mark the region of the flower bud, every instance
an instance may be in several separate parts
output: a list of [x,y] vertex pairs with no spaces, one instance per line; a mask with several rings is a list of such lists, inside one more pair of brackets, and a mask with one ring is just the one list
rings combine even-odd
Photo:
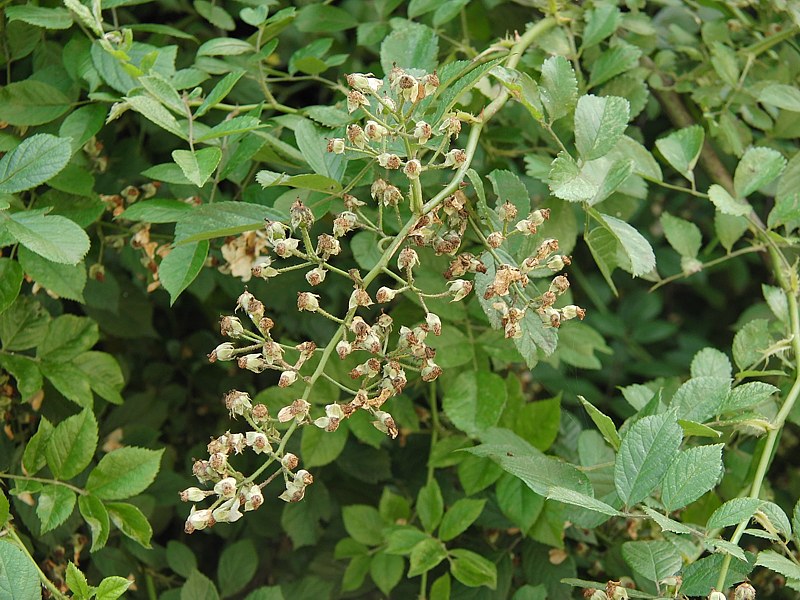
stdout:
[[305,278],[308,283],[313,286],[316,286],[323,282],[328,271],[320,267],[316,267],[305,274]]
[[236,357],[235,346],[228,341],[217,346],[211,353],[207,355],[209,362],[213,363],[217,361],[227,361],[232,360]]
[[269,364],[262,354],[249,354],[239,357],[238,362],[238,367],[256,373],[262,373],[269,365]]
[[235,390],[231,390],[225,395],[224,400],[225,405],[229,412],[231,417],[238,415],[244,415],[246,411],[250,410],[252,407],[250,396],[245,392]]
[[244,332],[244,329],[239,318],[232,316],[223,316],[220,320],[220,331],[222,335],[226,337],[237,338],[241,336]]
[[316,312],[319,308],[319,295],[308,292],[298,292],[297,308],[300,311]]
[[399,169],[401,165],[401,161],[399,157],[395,154],[386,153],[382,153],[377,158],[379,165],[384,168],[391,169]]
[[213,525],[212,521],[213,521],[212,513],[210,509],[195,510],[195,507],[192,507],[191,512],[185,524],[185,530],[187,533],[191,533],[196,530],[203,530],[208,526]]
[[236,494],[237,482],[235,478],[231,477],[226,477],[214,485],[214,493],[223,498],[232,498]]
[[271,242],[281,239],[285,239],[287,227],[282,223],[277,221],[273,221],[267,220],[265,226],[266,231],[267,235],[267,239]]
[[281,463],[283,467],[291,471],[295,469],[299,465],[299,460],[297,456],[291,453],[286,453],[281,459]]
[[389,302],[393,300],[397,293],[396,291],[390,288],[383,286],[377,290],[375,298],[377,302],[382,304]]
[[737,586],[734,593],[734,600],[755,600],[756,596],[756,590],[750,583],[745,581]]
[[298,376],[297,372],[292,370],[286,370],[281,373],[278,384],[279,387],[284,388],[288,387],[293,384],[297,380]]
[[410,159],[406,164],[403,170],[404,174],[410,179],[413,180],[418,179],[422,170],[422,166],[420,161],[416,159]]
[[516,218],[518,214],[518,210],[515,205],[509,202],[504,202],[498,209],[498,214],[501,220],[508,222],[512,221]]
[[333,138],[328,140],[327,147],[327,151],[336,154],[343,154],[345,150],[346,146],[344,138]]
[[186,502],[198,502],[204,500],[210,493],[201,489],[196,487],[189,487],[181,492],[180,495],[181,501]]
[[441,335],[442,327],[441,321],[439,317],[435,314],[430,312],[426,314],[426,323],[433,333],[437,336]]

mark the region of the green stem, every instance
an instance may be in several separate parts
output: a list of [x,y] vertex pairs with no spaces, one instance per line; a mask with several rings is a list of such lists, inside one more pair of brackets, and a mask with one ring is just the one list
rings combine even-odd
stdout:
[[83,489],[62,481],[37,477],[21,475],[16,475],[5,473],[0,473],[0,479],[7,479],[37,482],[47,484],[63,486],[71,490],[80,495],[87,495],[90,493]]
[[15,544],[18,548],[22,550],[31,562],[36,568],[43,586],[48,589],[54,598],[61,600],[69,600],[67,596],[64,594],[53,584],[42,570],[16,532],[10,525],[7,525],[5,529],[8,534],[8,536]]

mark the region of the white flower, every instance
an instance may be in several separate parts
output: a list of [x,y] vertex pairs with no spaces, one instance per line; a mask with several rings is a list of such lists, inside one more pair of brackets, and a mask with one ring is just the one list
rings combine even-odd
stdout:
[[214,488],[214,492],[221,497],[226,498],[231,498],[236,495],[237,482],[235,478],[231,477],[226,477],[215,484]]
[[213,510],[212,515],[217,522],[227,522],[231,523],[235,522],[242,517],[242,513],[239,510],[240,504],[240,500],[237,496],[227,500],[215,509]]

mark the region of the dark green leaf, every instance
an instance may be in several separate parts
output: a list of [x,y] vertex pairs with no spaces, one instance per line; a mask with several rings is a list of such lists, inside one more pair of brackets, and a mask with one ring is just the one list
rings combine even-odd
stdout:
[[194,280],[200,272],[205,262],[209,249],[209,243],[206,239],[202,241],[184,244],[173,248],[170,252],[161,262],[158,269],[159,279],[164,287],[170,295],[170,305],[174,304],[178,297]]
[[694,181],[692,172],[702,149],[704,138],[704,130],[698,124],[676,131],[656,141],[656,146],[663,157],[673,168],[690,181]]
[[152,528],[148,520],[140,510],[132,504],[119,502],[110,502],[105,505],[108,511],[109,517],[116,527],[125,535],[146,548],[150,548],[150,540],[152,536]]
[[786,165],[786,160],[779,152],[773,149],[764,147],[751,147],[745,152],[737,166],[734,176],[734,185],[736,193],[739,198],[746,197],[770,183],[780,175]]
[[190,576],[192,571],[197,569],[197,559],[191,549],[187,545],[174,540],[167,542],[166,551],[166,558],[168,566],[176,573],[186,578]]
[[9,600],[41,600],[42,596],[40,580],[35,562],[31,560],[29,556],[14,544],[5,540],[0,540],[0,597]]
[[129,207],[121,214],[116,218],[155,223],[166,223],[178,221],[190,211],[192,207],[188,204],[179,200],[171,199],[153,199],[135,203]]
[[14,301],[17,297],[20,290],[23,277],[23,270],[17,261],[8,258],[0,257],[0,313],[4,312]]
[[603,413],[582,396],[578,396],[578,398],[603,437],[615,450],[619,450],[621,442],[620,437],[611,418]]
[[452,540],[465,531],[481,514],[487,500],[470,499],[462,498],[454,503],[445,513],[440,525],[438,535],[439,539],[446,542]]
[[116,500],[128,498],[144,491],[152,482],[158,471],[163,450],[151,450],[134,447],[123,447],[106,454],[90,473],[85,488],[98,497],[107,500]]
[[440,523],[444,512],[444,504],[440,488],[436,480],[433,479],[420,489],[417,497],[416,510],[424,530],[428,533],[432,533]]
[[591,511],[600,513],[609,516],[623,516],[621,513],[606,503],[596,499],[591,496],[565,488],[556,486],[550,488],[547,495],[547,499],[556,501],[571,505],[577,506]]
[[[55,120],[69,110],[71,106],[71,101],[61,90],[45,82],[32,79],[9,83],[0,90],[0,120],[15,126],[29,126],[40,125]],[[2,163],[0,161],[0,187],[4,182]],[[39,134],[49,138],[53,137],[46,134]]]
[[485,371],[465,371],[460,374],[446,391],[443,400],[443,407],[448,417],[459,429],[473,436],[493,426],[497,423],[507,399],[507,393],[504,381],[499,375]]
[[589,86],[594,87],[602,84],[616,76],[632,69],[637,66],[642,53],[639,47],[623,42],[619,42],[618,44],[604,51],[600,56],[592,65],[590,72],[590,77]]
[[382,530],[385,524],[377,509],[375,507],[367,505],[351,505],[342,508],[342,516],[347,533],[354,539],[359,542],[368,546],[376,546],[382,543],[383,539]]
[[746,522],[752,517],[762,504],[761,499],[745,497],[746,498],[735,498],[726,502],[714,511],[706,523],[706,529],[714,529],[737,525],[742,522]]
[[48,466],[57,479],[66,480],[73,478],[84,470],[92,460],[98,441],[98,426],[93,412],[89,407],[80,412],[66,419],[57,425],[49,436],[45,451]]
[[70,28],[73,23],[72,17],[70,13],[67,9],[59,7],[51,8],[29,5],[22,6],[8,6],[6,9],[6,15],[8,22],[21,21],[37,27],[57,30]]
[[370,565],[370,576],[382,593],[388,596],[391,591],[401,580],[405,565],[405,562],[402,557],[395,555],[387,554],[383,552],[379,552],[373,556]]
[[358,22],[350,12],[339,7],[321,4],[312,4],[303,7],[298,11],[295,23],[296,27],[302,32],[326,32],[339,31],[353,28],[357,26]]
[[172,157],[181,169],[187,179],[199,187],[203,187],[219,164],[222,154],[220,149],[215,147],[209,147],[197,151],[179,150],[172,151]]
[[181,589],[180,596],[180,600],[219,600],[219,595],[212,581],[198,571],[193,571],[184,584]]
[[625,561],[634,571],[649,581],[660,581],[675,574],[680,570],[683,561],[677,548],[669,541],[657,540],[659,541],[630,541],[622,544],[622,554]]
[[380,54],[381,65],[386,75],[391,71],[393,64],[401,68],[421,69],[427,72],[432,72],[437,65],[438,43],[438,38],[432,29],[422,24],[403,20],[392,21],[393,31],[383,41],[381,45]]
[[[84,299],[83,292],[87,279],[86,269],[83,263],[73,264],[68,264],[43,257],[41,251],[48,252],[52,250],[57,252],[61,251],[50,246],[50,240],[46,241],[34,238],[28,238],[34,243],[29,247],[20,248],[19,253],[20,264],[28,276],[45,288],[61,297],[83,303]],[[48,221],[45,230],[52,230],[53,227],[58,228],[58,224]],[[46,217],[46,219],[59,219],[73,226],[72,222],[61,217]],[[65,254],[57,257],[64,258]],[[81,229],[80,234],[85,235]],[[39,246],[40,241],[44,244]]]
[[220,594],[223,598],[234,595],[248,585],[256,573],[259,561],[259,555],[252,539],[242,539],[226,547],[221,554],[217,570],[217,580],[219,584]]
[[694,501],[713,488],[720,479],[723,471],[722,458],[722,444],[690,448],[681,452],[674,458],[665,475],[662,484],[662,501],[666,510],[670,512],[680,509]]
[[348,433],[345,428],[340,428],[334,432],[328,432],[322,429],[315,427],[307,427],[303,429],[301,444],[301,450],[304,462],[307,467],[318,466],[322,466],[330,463],[336,459],[342,452],[347,441]]

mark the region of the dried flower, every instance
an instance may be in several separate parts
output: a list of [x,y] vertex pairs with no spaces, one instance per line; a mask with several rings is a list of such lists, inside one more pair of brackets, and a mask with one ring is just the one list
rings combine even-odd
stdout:
[[229,412],[231,417],[235,417],[237,415],[243,415],[252,408],[251,399],[247,393],[235,390],[230,390],[224,397],[224,402],[226,407]]
[[294,418],[299,422],[302,422],[308,414],[311,405],[306,401],[302,399],[296,399],[291,405],[283,407],[279,412],[277,416],[279,422],[287,422]]
[[345,150],[346,146],[344,138],[333,138],[328,140],[327,147],[327,151],[336,154],[343,154]]
[[432,134],[432,130],[430,125],[424,121],[418,121],[415,126],[414,130],[413,135],[417,139],[420,144],[425,144],[430,138]]
[[399,157],[395,154],[386,153],[382,153],[377,158],[379,165],[384,168],[391,169],[399,169],[401,165],[401,161]]
[[472,290],[473,286],[472,282],[461,279],[458,279],[448,282],[448,289],[451,294],[453,294],[453,298],[450,302],[456,302],[461,300],[467,296]]
[[461,149],[452,149],[445,154],[444,166],[449,167],[457,168],[464,164],[467,159],[467,155],[465,151]]
[[384,136],[388,134],[387,128],[373,120],[368,120],[365,124],[364,129],[364,133],[369,140],[374,141],[378,141],[382,140]]
[[204,509],[198,510],[193,506],[185,525],[185,529],[186,533],[191,533],[197,530],[202,530],[209,526],[213,525],[213,520],[212,511],[208,509]]
[[180,492],[180,497],[181,501],[186,502],[196,502],[201,501],[207,497],[212,492],[208,492],[196,487],[190,487]]
[[420,161],[416,159],[410,159],[406,164],[403,170],[404,174],[410,179],[413,180],[418,179],[423,169]]
[[352,113],[356,111],[360,106],[369,106],[369,101],[364,94],[357,90],[351,90],[347,96],[347,107],[348,113]]
[[237,482],[235,478],[231,477],[225,477],[214,485],[214,493],[223,498],[232,498],[236,494]]
[[308,292],[298,292],[297,308],[300,311],[316,312],[319,308],[319,295]]
[[368,73],[364,74],[360,73],[352,73],[346,75],[347,84],[352,88],[358,91],[366,93],[376,93],[383,84],[382,80],[374,77],[372,73]]
[[239,357],[238,362],[238,367],[256,373],[261,373],[270,365],[262,354],[257,354],[249,354]]
[[416,251],[406,246],[399,254],[398,259],[398,268],[402,270],[411,269],[420,264],[419,257]]
[[232,360],[236,357],[235,346],[228,341],[217,346],[211,353],[207,355],[209,362],[224,361]]
[[223,316],[220,320],[220,329],[221,335],[235,339],[239,337],[244,333],[244,329],[239,318],[232,316]]

